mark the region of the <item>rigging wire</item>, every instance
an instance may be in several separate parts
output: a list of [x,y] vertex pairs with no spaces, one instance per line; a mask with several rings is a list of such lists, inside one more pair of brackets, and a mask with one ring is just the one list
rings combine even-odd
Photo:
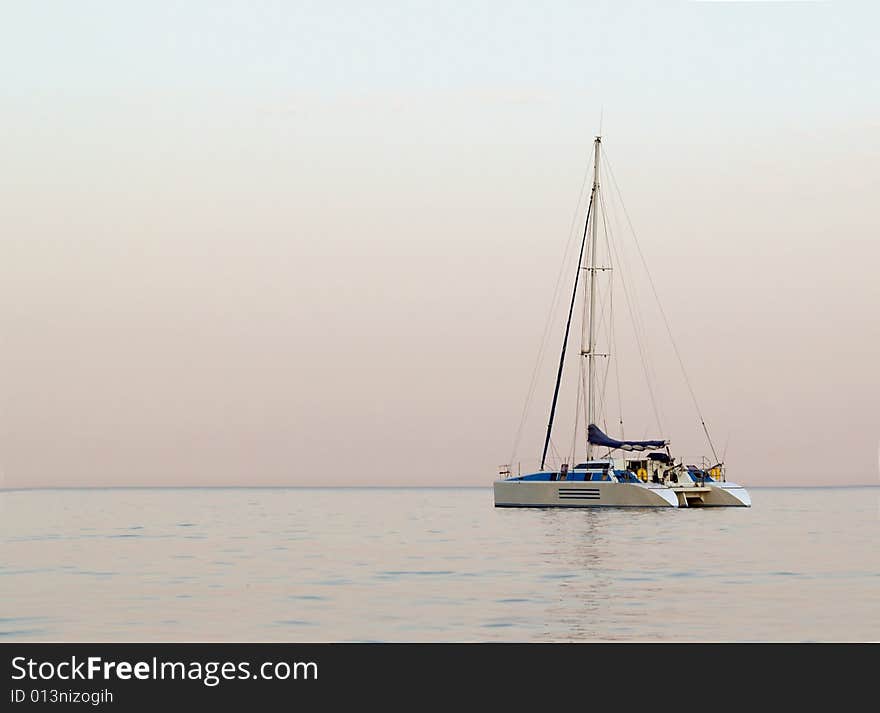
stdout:
[[578,371],[578,384],[576,401],[575,406],[575,411],[574,430],[571,445],[569,463],[575,464],[576,449],[578,438],[578,423],[582,397],[583,367],[583,359],[580,359],[581,363],[581,367]]
[[718,462],[718,457],[695,394],[673,335],[668,319],[660,301],[658,293],[652,276],[648,267],[634,228],[609,161],[606,154],[606,163],[630,229],[642,264],[648,277],[648,281],[656,301],[670,340],[699,418],[714,458]]
[[[606,414],[606,408],[607,402],[606,393],[609,359],[605,358],[604,373],[601,366],[594,366],[594,387],[595,404],[594,421],[598,424],[601,420],[604,428],[607,424],[604,421]],[[598,351],[598,335],[602,334],[605,329],[611,330],[610,309],[610,299],[604,299],[601,291],[596,291],[596,309],[594,309],[594,317],[597,323],[596,333],[597,337],[593,347],[592,358],[595,359],[601,355]],[[593,273],[609,271],[609,268],[596,268]],[[585,417],[585,428],[588,428],[587,417]],[[597,388],[601,380],[602,389]],[[585,361],[584,354],[580,360]],[[584,437],[589,437],[586,431]]]
[[[588,243],[586,258],[582,266],[585,273],[582,290],[581,331],[581,337],[578,355],[579,390],[578,395],[579,402],[582,403],[584,428],[588,430],[589,420],[589,375],[586,369],[586,360],[584,356],[584,349],[588,342],[589,323],[588,319],[589,297],[592,281],[595,277],[595,272],[587,269],[586,265],[594,264],[595,258],[593,254],[593,243],[591,239]],[[594,222],[596,218],[595,212],[591,217]],[[574,439],[577,440],[577,430],[575,430]],[[598,203],[593,208],[598,211]]]
[[607,220],[607,213],[603,195],[600,188],[600,200],[604,238],[607,254],[608,266],[600,269],[604,272],[610,272],[608,288],[608,300],[603,300],[599,292],[599,299],[600,305],[599,332],[606,323],[609,336],[609,344],[606,348],[607,352],[605,356],[604,373],[602,377],[602,388],[596,391],[599,395],[599,409],[597,413],[597,421],[601,419],[604,431],[608,431],[607,420],[610,411],[607,395],[607,385],[609,373],[611,368],[612,352],[610,348],[611,336],[613,332],[613,277],[614,271],[611,262],[610,231]]
[[726,458],[726,453],[729,445],[730,439],[730,432],[728,432],[727,439],[726,439],[724,447],[722,451],[721,459],[720,463],[724,463]]
[[541,468],[543,469],[546,454],[552,431],[564,366],[572,319],[577,296],[577,292],[585,246],[587,241],[587,229],[590,224],[591,214],[594,205],[596,189],[594,185],[588,206],[583,236],[578,255],[577,267],[564,335],[548,423],[541,459]]
[[590,175],[593,163],[593,156],[592,151],[582,181],[576,206],[572,215],[569,228],[569,235],[558,272],[555,286],[550,306],[547,315],[541,341],[539,346],[519,424],[517,428],[509,463],[514,462],[521,438],[526,419],[535,391],[539,374],[547,351],[551,329],[553,322],[552,317],[562,294],[561,287],[565,267],[568,263],[569,253],[574,245],[577,234],[575,227],[585,197],[587,181]]
[[[661,399],[658,393],[658,381],[654,372],[650,351],[650,341],[644,317],[641,312],[638,291],[638,281],[628,280],[628,276],[635,274],[630,270],[624,243],[616,242],[612,236],[609,240],[609,249],[613,251],[620,269],[621,283],[624,288],[628,303],[634,335],[640,345],[640,356],[648,390],[654,412],[657,427],[660,432],[664,432],[663,425],[664,421],[661,404]],[[613,232],[611,226],[606,226],[610,237]],[[648,430],[646,423],[645,430],[646,435]],[[608,199],[614,199],[612,194]]]
[[[587,318],[588,307],[587,300],[587,284],[584,280],[584,303],[582,323],[582,338],[581,359],[582,363],[585,356],[595,359],[597,354],[598,337],[603,331],[607,325],[610,330],[611,324],[610,299],[606,302],[601,291],[596,291],[593,317],[596,323],[596,341],[592,345],[592,357],[583,353],[583,348],[587,342],[586,336],[589,322]],[[595,398],[595,407],[594,422],[604,421],[606,408],[605,389],[607,382],[607,371],[609,362],[605,361],[605,372],[602,389],[592,388]],[[594,265],[592,269],[588,271],[591,282],[596,279],[599,272],[611,271],[611,267],[598,267],[598,244],[594,255],[592,241],[590,241],[590,247],[588,264]],[[584,439],[588,442],[588,428],[590,424],[586,393],[584,399],[585,412],[584,421]],[[594,376],[592,384],[588,384],[589,376],[584,376],[584,383],[591,387],[597,387],[600,379],[600,373],[595,367],[594,361]],[[601,205],[601,187],[598,191]],[[601,206],[594,206],[594,211],[599,210]],[[590,294],[594,294],[591,283],[590,288]],[[607,246],[608,237],[606,232],[605,241]]]
[[551,454],[555,458],[557,462],[562,462],[562,458],[559,453],[555,445],[551,439],[549,443]]
[[[621,283],[627,308],[629,314],[633,325],[634,335],[641,362],[652,407],[659,431],[663,432],[662,424],[654,391],[647,364],[646,348],[643,343],[643,339],[639,332],[639,323],[634,313],[629,290],[622,266],[620,255],[613,241],[609,241],[615,261],[621,266]],[[604,200],[600,194],[600,203]]]
[[[583,395],[582,403],[584,423],[585,432],[584,433],[584,440],[585,446],[588,442],[588,432],[589,422],[588,407],[586,393],[584,390]],[[584,359],[581,356],[580,361],[580,371],[582,376],[582,380],[586,381],[587,375],[585,372],[587,367]]]
[[[623,418],[623,407],[620,384],[620,370],[618,364],[616,341],[616,333],[614,315],[614,287],[615,271],[612,269],[609,279],[609,347],[608,368],[613,368],[615,376],[620,433],[618,437],[622,440],[625,440],[625,436]],[[610,239],[606,233],[606,242],[608,246],[608,253],[610,258],[611,253],[610,244]]]
[[[648,333],[639,307],[640,303],[638,298],[637,281],[627,282],[627,276],[632,274],[629,267],[624,243],[619,243],[613,238],[617,228],[612,228],[612,224],[616,225],[618,221],[616,206],[611,192],[608,199],[613,210],[607,211],[608,221],[606,225],[606,242],[610,256],[619,267],[621,284],[627,299],[627,306],[634,335],[640,348],[639,355],[654,413],[657,429],[662,432],[663,418],[659,395],[656,391],[656,380],[650,359]],[[618,392],[619,422],[623,427],[622,406],[622,398],[620,394],[620,366],[615,362],[615,372]],[[618,354],[615,343],[614,354]],[[646,424],[645,429],[646,435],[648,430]],[[617,335],[615,331],[612,340]]]
[[[639,356],[645,380],[655,417],[656,429],[660,432],[665,432],[663,425],[665,421],[662,406],[662,395],[659,389],[660,384],[653,365],[650,346],[652,341],[649,337],[646,319],[641,309],[641,302],[638,287],[640,281],[632,279],[636,272],[631,269],[625,242],[611,240],[616,251],[615,256],[621,268],[621,280],[628,297],[628,310],[631,310],[631,323],[634,335],[640,342]],[[613,199],[613,191],[607,196],[614,208],[608,215],[614,217],[616,226],[619,222],[616,204]],[[648,438],[651,428],[644,422],[642,432],[642,438]]]

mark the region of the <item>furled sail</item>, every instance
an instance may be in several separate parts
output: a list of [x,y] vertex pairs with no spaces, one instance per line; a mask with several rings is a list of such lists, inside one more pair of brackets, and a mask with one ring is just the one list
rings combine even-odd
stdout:
[[608,436],[603,432],[594,424],[590,424],[588,428],[588,442],[597,446],[630,451],[638,451],[649,450],[659,448],[666,446],[669,442],[662,440],[630,441],[619,441]]

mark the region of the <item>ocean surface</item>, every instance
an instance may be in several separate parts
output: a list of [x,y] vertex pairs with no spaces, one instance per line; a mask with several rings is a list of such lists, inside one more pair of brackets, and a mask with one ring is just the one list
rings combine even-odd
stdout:
[[105,489],[2,492],[2,557],[0,563],[0,640],[11,641],[753,641],[880,641],[880,488],[751,488],[752,509],[494,509],[491,489]]

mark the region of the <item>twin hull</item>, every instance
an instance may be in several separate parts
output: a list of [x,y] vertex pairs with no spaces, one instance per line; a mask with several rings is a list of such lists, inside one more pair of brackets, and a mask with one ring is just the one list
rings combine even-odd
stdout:
[[[603,506],[622,507],[686,507],[690,504],[704,506],[749,506],[751,502],[745,489],[732,483],[722,483],[700,488],[673,488],[655,484],[642,484],[599,481],[540,481],[503,480],[494,482],[494,498],[496,507],[599,507]],[[694,495],[699,495],[699,503],[695,500]]]

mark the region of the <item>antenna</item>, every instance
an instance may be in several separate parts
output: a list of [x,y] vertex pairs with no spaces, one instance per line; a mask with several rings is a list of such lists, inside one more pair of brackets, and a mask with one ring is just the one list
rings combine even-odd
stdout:
[[721,461],[722,463],[726,461],[726,454],[728,447],[730,439],[730,432],[728,432],[727,438],[722,452],[722,456]]

